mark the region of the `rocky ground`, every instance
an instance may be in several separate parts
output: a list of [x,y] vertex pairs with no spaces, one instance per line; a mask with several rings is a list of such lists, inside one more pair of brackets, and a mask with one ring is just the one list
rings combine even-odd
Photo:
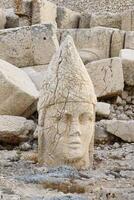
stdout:
[[[50,170],[44,167],[40,167],[37,163],[33,162],[36,160],[26,160],[26,155],[30,157],[34,152],[19,152],[15,150],[13,151],[0,151],[0,191],[1,199],[6,199],[17,200],[22,199],[26,200],[35,199],[47,199],[51,198],[54,199],[58,196],[60,196],[56,199],[75,199],[76,194],[81,200],[83,196],[87,199],[101,200],[108,199],[115,199],[130,200],[134,199],[134,144],[124,143],[115,142],[114,144],[108,145],[107,144],[97,145],[95,148],[94,159],[95,157],[94,163],[93,170],[85,171],[78,172],[73,169],[67,169],[63,167],[60,172],[60,178],[55,168],[54,174]],[[66,170],[70,170],[67,173],[70,175],[66,176],[66,171]],[[64,198],[67,195],[73,196]],[[47,178],[45,177],[47,174]]]

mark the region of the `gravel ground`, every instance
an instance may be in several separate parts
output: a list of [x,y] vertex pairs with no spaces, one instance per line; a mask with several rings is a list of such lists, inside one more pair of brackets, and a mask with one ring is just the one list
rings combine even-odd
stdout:
[[67,7],[73,10],[79,11],[82,12],[97,12],[101,13],[106,11],[113,12],[113,13],[125,11],[129,9],[134,9],[134,0],[50,0],[58,5]]
[[[118,200],[134,200],[134,143],[128,144],[130,143],[115,143],[112,145],[100,145],[95,148],[95,153],[94,168],[92,171],[88,171],[84,172],[88,179],[86,179],[86,192],[81,196],[86,196],[87,199],[102,200],[113,200],[111,199]],[[25,161],[18,157],[18,152],[14,151],[1,151],[0,154],[1,155],[0,162],[0,195],[7,196],[7,200],[21,200],[19,199],[28,200],[34,200],[38,195],[38,199],[47,199],[43,197],[47,196],[51,197],[59,195],[59,196],[64,195],[61,191],[58,191],[50,189],[44,189],[39,185],[21,183],[21,181],[15,180],[15,176],[27,176],[30,174],[46,173],[47,169],[43,168],[29,161]]]

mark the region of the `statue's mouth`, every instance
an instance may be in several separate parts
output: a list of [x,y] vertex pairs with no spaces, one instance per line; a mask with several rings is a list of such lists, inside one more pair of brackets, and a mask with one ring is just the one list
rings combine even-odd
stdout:
[[69,147],[73,149],[79,148],[81,144],[80,139],[76,140],[76,139],[69,142]]

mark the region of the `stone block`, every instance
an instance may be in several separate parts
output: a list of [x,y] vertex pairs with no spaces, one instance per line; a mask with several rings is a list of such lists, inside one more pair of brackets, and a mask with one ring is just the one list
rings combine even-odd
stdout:
[[7,61],[0,60],[0,86],[1,90],[0,95],[0,115],[12,115],[19,116],[23,114],[33,102],[37,100],[39,94],[38,93],[35,86],[26,73],[14,66],[6,62]]
[[109,116],[110,112],[110,104],[102,102],[97,102],[96,107],[96,114],[99,116],[108,118],[107,117]]
[[134,10],[129,10],[128,12],[128,10],[122,14],[122,20],[121,29],[127,31],[134,31]]
[[121,15],[119,14],[107,13],[103,13],[105,14],[92,14],[91,16],[90,27],[101,26],[105,27],[116,28],[121,29]]
[[2,59],[19,67],[24,67],[28,66],[44,64],[48,64],[57,48],[59,47],[58,41],[56,35],[56,31],[52,25],[50,24],[46,24],[42,25],[36,25],[29,27],[21,27],[12,29],[0,30],[0,59]]
[[14,9],[16,14],[20,16],[23,16],[21,15],[26,16],[30,17],[32,12],[32,0],[14,0],[15,2],[15,9]]
[[0,142],[4,142],[6,143],[15,145],[20,143],[21,142],[28,140],[30,133],[33,134],[33,133],[35,129],[35,125],[33,121],[32,120],[28,120],[22,117],[12,116],[4,115],[0,115]]
[[123,89],[124,85],[123,73],[121,59],[119,58],[108,58],[110,59],[105,59],[97,61],[92,62],[86,65],[86,67],[93,83],[97,97],[104,97],[115,96],[121,93]]
[[130,142],[134,142],[134,120],[124,121],[126,120],[108,120],[105,122],[106,130],[106,131],[120,138],[125,141]]
[[86,13],[82,13],[80,17],[79,24],[79,28],[90,28],[90,26],[91,14]]
[[56,20],[57,22],[57,27],[63,29],[65,29],[78,28],[79,24],[80,14],[77,12],[76,12],[64,7],[57,7],[57,16]]
[[134,31],[128,31],[127,33],[126,31],[125,42],[124,48],[127,49],[134,49]]
[[15,65],[19,67],[22,66],[34,65],[33,64],[33,57],[31,49],[31,28],[29,27],[22,27],[20,28],[8,29],[0,31],[0,59],[6,60],[6,61]]
[[85,61],[85,54],[86,56],[86,60],[88,56],[88,62],[90,62],[94,60],[98,60],[106,58],[109,58],[110,44],[111,39],[111,35],[113,31],[113,29],[100,27],[94,27],[96,28],[88,29],[74,29],[68,30],[70,29],[64,30],[60,30],[61,41],[64,40],[64,39],[68,34],[72,36],[76,46],[80,54],[83,61],[84,63]]
[[20,18],[19,16],[19,27],[28,26],[32,25],[31,24],[29,17],[25,16],[21,16]]
[[19,17],[15,14],[13,9],[11,8],[12,9],[7,9],[5,10],[6,16],[6,23],[5,27],[8,28],[14,28],[19,26]]
[[38,66],[34,66],[22,68],[22,70],[24,70],[31,79],[35,85],[38,90],[40,90],[42,84],[44,79],[45,79],[46,72],[48,67],[48,65],[40,65]]
[[52,24],[42,24],[38,25],[32,26],[31,31],[32,49],[34,61],[34,65],[41,65],[48,64],[50,61],[53,55],[59,47],[59,44],[56,35],[56,30]]
[[122,60],[123,70],[124,76],[124,80],[127,85],[134,86],[134,50],[128,49],[122,49],[120,52],[120,56]]
[[118,57],[120,52],[120,50],[124,48],[123,45],[124,47],[125,37],[125,31],[122,31],[117,29],[113,29],[113,32],[111,38],[111,46],[110,53],[110,57]]
[[4,29],[6,22],[6,15],[3,9],[0,8],[0,29]]
[[110,143],[111,142],[113,138],[112,139],[112,135],[110,135],[107,131],[106,133],[105,127],[103,127],[102,121],[105,121],[103,120],[102,120],[98,122],[96,122],[95,127],[95,143],[100,144]]
[[46,23],[51,23],[57,27],[56,19],[57,15],[57,6],[54,4],[46,0],[41,0],[43,1],[38,0],[34,0],[32,4],[32,24],[34,24],[41,23],[39,24]]

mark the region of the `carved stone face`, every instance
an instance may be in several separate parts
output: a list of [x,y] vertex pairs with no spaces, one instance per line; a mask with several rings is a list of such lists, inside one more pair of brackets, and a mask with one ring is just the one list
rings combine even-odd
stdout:
[[79,169],[85,169],[91,166],[93,162],[94,136],[94,118],[95,112],[94,108],[96,103],[96,97],[93,86],[92,82],[84,65],[82,62],[72,39],[69,35],[63,42],[51,61],[44,81],[41,90],[38,106],[39,117],[38,124],[38,159],[40,164],[45,164],[49,167],[52,167],[65,164],[70,165]]
[[86,103],[82,102],[69,102],[67,103],[62,103],[55,105],[53,105],[48,108],[47,109],[45,117],[44,125],[44,131],[45,151],[46,157],[48,154],[50,158],[51,157],[52,160],[58,160],[58,163],[67,163],[74,162],[74,161],[82,159],[85,155],[88,155],[89,147],[92,138],[94,133],[94,109],[93,104]]

